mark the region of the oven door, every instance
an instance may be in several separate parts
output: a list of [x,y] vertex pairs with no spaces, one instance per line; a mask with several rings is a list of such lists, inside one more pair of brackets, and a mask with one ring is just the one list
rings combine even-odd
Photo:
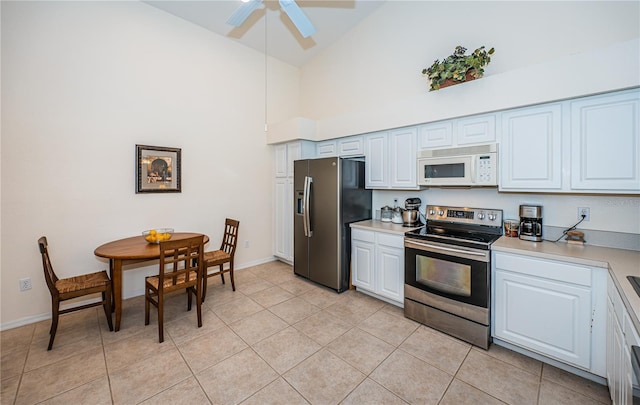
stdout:
[[405,238],[405,283],[420,290],[456,301],[488,309],[489,302],[490,276],[490,252],[445,244]]

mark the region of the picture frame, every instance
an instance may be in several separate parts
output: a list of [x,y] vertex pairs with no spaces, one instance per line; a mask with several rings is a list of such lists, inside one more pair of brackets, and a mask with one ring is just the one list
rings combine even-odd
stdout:
[[136,193],[181,193],[181,149],[177,148],[142,145],[136,144]]

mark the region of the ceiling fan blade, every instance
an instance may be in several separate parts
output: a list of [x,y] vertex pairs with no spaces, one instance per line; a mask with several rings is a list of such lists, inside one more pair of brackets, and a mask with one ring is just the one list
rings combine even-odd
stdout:
[[279,0],[280,5],[285,12],[289,17],[304,38],[306,38],[316,32],[315,28],[307,17],[294,0]]
[[231,15],[226,22],[231,25],[238,27],[248,18],[248,16],[260,6],[263,0],[249,0],[249,1],[240,5]]

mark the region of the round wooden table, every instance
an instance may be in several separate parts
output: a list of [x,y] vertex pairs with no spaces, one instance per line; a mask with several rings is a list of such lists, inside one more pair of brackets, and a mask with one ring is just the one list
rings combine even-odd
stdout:
[[[135,236],[106,243],[95,249],[94,254],[99,257],[107,258],[110,262],[110,274],[112,282],[113,302],[115,317],[114,331],[118,331],[120,328],[122,312],[122,278],[123,264],[128,264],[159,259],[160,255],[159,244],[150,243],[145,240],[143,236]],[[209,240],[208,236],[198,233],[173,233],[171,240],[178,240],[203,235],[205,245]]]

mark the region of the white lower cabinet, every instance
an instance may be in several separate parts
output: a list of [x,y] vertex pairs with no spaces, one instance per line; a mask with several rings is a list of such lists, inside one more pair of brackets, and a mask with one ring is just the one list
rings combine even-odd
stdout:
[[631,321],[612,279],[609,276],[608,285],[607,314],[607,344],[606,348],[607,362],[606,376],[611,398],[614,405],[633,405],[633,386],[638,384],[634,377],[631,361],[631,354],[630,349],[632,345],[640,345],[640,338]]
[[606,356],[602,349],[605,339],[606,306],[603,298],[606,294],[605,270],[587,267],[570,263],[499,252],[493,252],[493,278],[494,282],[492,335],[496,338],[550,358],[604,377]]
[[404,302],[404,236],[381,232],[377,232],[352,228],[352,251],[351,255],[352,265],[352,284],[360,290],[373,294],[399,306],[403,306]]

